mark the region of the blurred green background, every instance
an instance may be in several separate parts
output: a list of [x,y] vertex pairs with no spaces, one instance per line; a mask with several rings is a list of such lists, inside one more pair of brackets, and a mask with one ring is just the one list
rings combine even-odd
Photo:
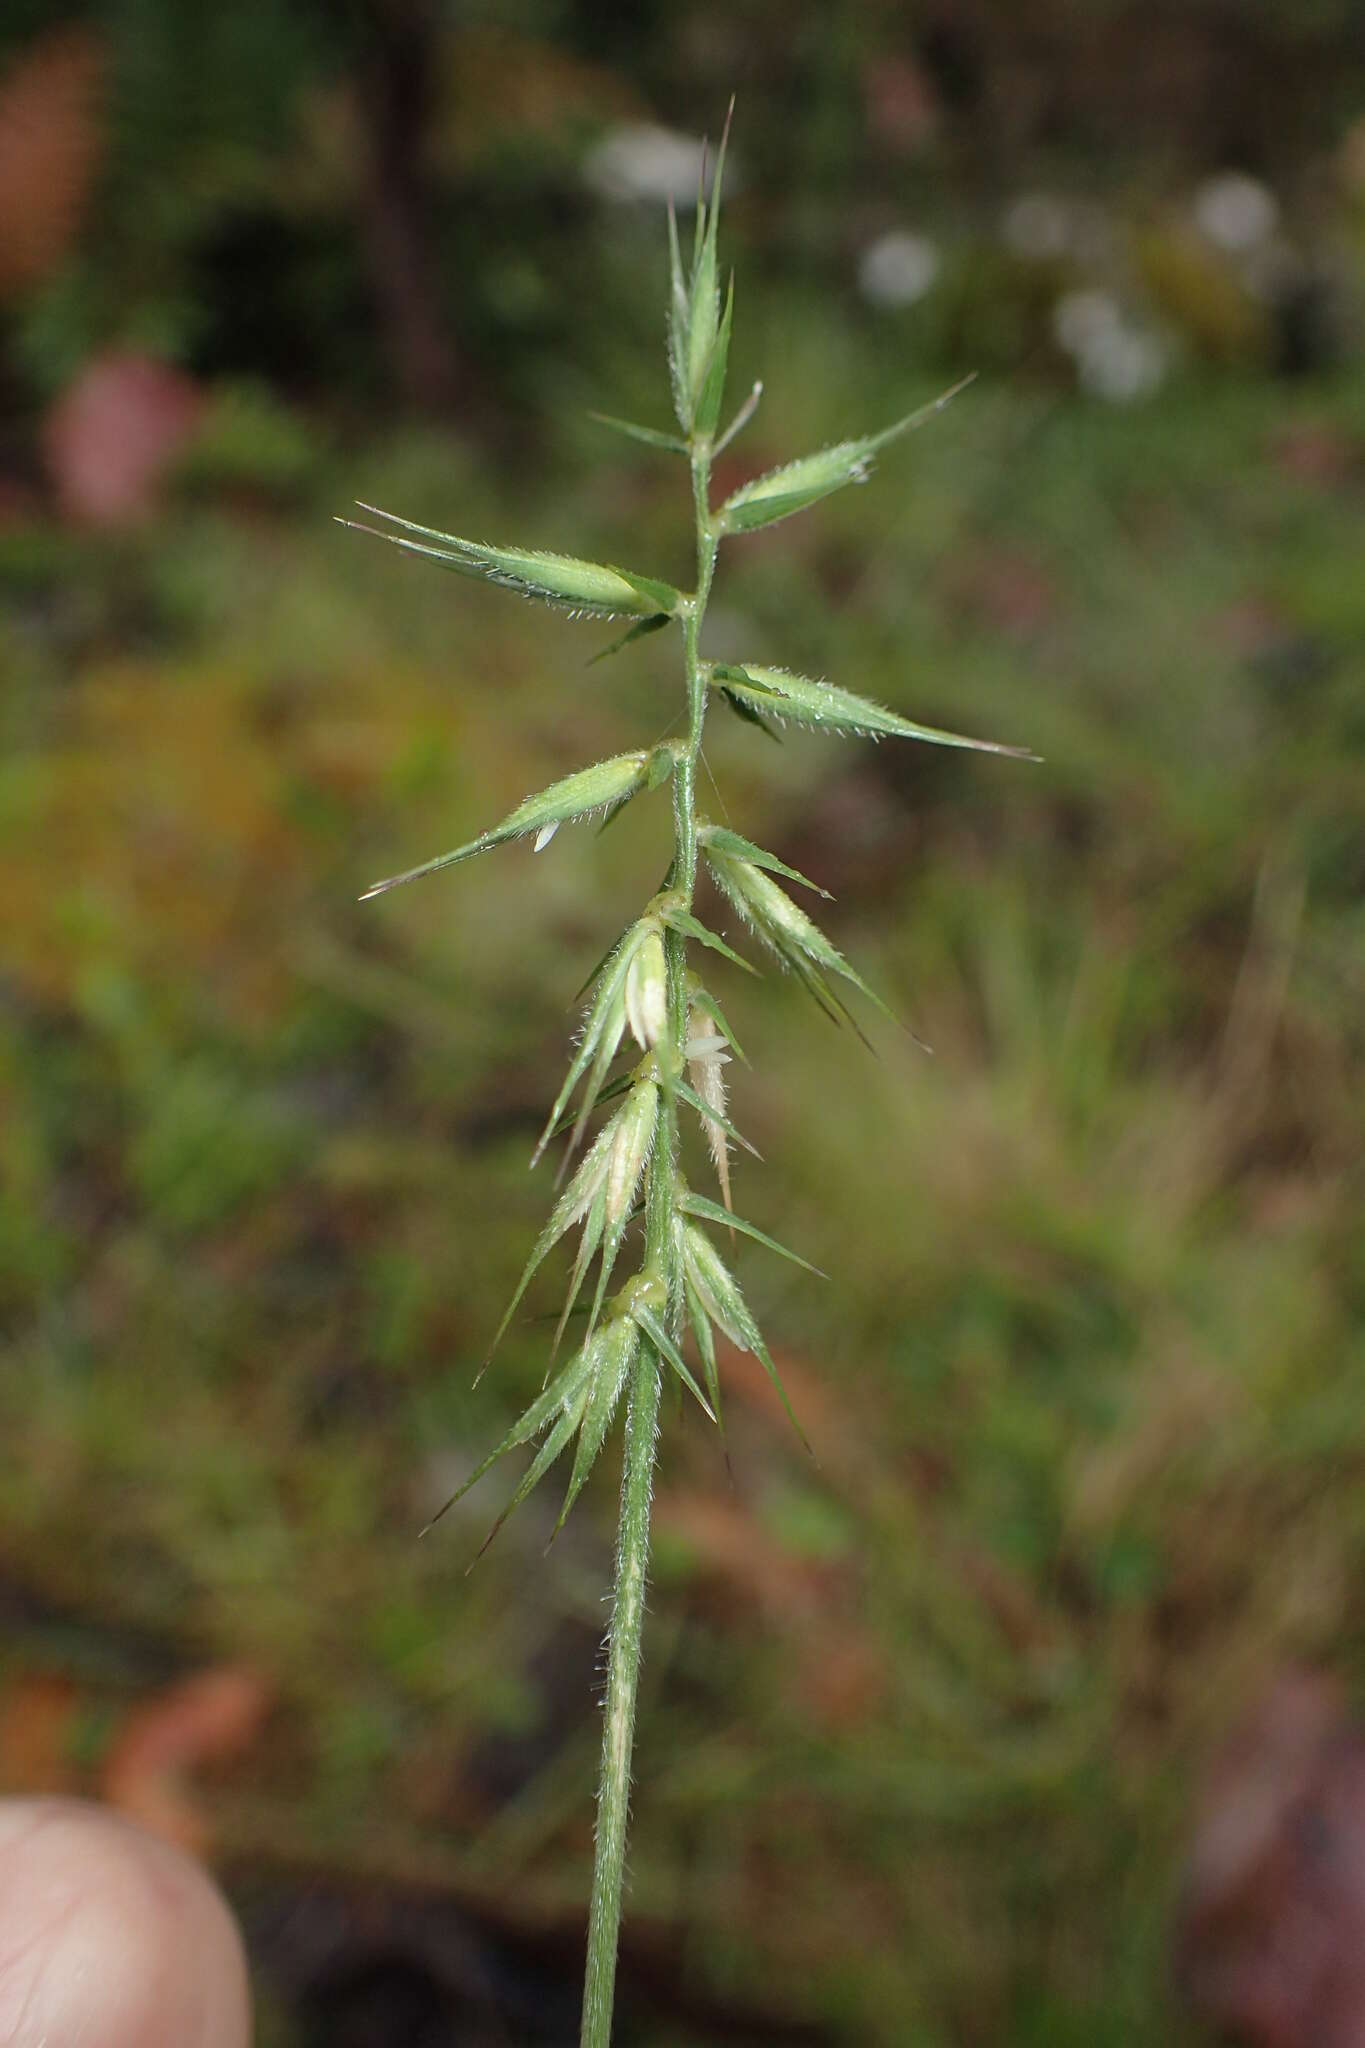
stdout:
[[393,557],[331,524],[356,496],[478,537],[562,548],[687,580],[690,515],[680,472],[600,433],[592,407],[666,425],[663,198],[694,189],[698,140],[739,94],[722,253],[738,272],[731,388],[767,387],[720,483],[902,414],[969,368],[977,385],[859,489],[722,556],[713,649],[829,676],[916,717],[1036,747],[1045,765],[707,727],[717,807],[834,892],[833,936],[936,1052],[869,1021],[874,1060],[778,977],[722,990],[747,1051],[734,1111],[769,1163],[737,1170],[740,1208],[831,1273],[824,1285],[744,1255],[739,1266],[820,1458],[810,1465],[746,1360],[728,1361],[730,1464],[694,1414],[670,1420],[662,1449],[622,1986],[622,2043],[1059,2044],[1346,2040],[1230,1992],[1207,1958],[1269,1947],[1290,1878],[1222,1893],[1192,1850],[1208,1800],[1281,1783],[1264,1758],[1208,1776],[1247,1711],[1315,1688],[1365,1689],[1365,1244],[1361,1232],[1365,959],[1365,28],[1354,0],[1044,0],[785,5],[135,0],[8,0],[0,38],[0,1786],[104,1795],[212,1856],[248,1924],[267,2044],[574,2041],[616,1455],[545,1560],[556,1501],[537,1495],[465,1578],[511,1478],[490,1478],[423,1543],[415,1532],[540,1383],[554,1274],[476,1392],[470,1383],[544,1210],[548,1183],[525,1164],[573,1029],[573,992],[661,870],[669,825],[660,804],[361,907],[364,884],[468,837],[554,773],[666,731],[679,702],[671,637],[588,667],[606,637]]

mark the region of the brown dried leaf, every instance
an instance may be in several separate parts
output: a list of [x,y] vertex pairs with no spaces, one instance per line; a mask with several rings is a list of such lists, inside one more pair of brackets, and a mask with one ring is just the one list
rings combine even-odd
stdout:
[[252,1746],[271,1705],[271,1685],[261,1673],[249,1667],[223,1666],[195,1673],[133,1709],[107,1758],[100,1786],[105,1799],[164,1838],[193,1853],[203,1854],[208,1846],[209,1823],[187,1780],[197,1767],[231,1761]]
[[69,1740],[79,1701],[71,1679],[56,1673],[32,1672],[17,1674],[0,1698],[0,1792],[12,1795],[71,1793],[77,1787]]
[[63,259],[79,231],[101,148],[100,103],[104,54],[99,39],[87,30],[61,29],[40,37],[13,63],[0,82],[0,299],[13,297],[43,281]]

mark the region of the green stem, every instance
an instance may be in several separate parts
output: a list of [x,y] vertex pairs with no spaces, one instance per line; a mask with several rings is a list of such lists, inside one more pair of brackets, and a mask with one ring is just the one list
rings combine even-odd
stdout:
[[615,1593],[610,1634],[610,1650],[581,2039],[584,2048],[609,2048],[622,1894],[630,1776],[648,1550],[650,1503],[660,1395],[660,1375],[654,1354],[642,1343],[629,1398]]
[[[628,1817],[630,1778],[650,1529],[650,1506],[661,1387],[660,1363],[650,1344],[642,1339],[629,1396],[613,1610],[610,1624],[607,1686],[580,2048],[610,2048]],[[699,438],[692,442],[691,463],[697,534],[698,582],[683,623],[689,734],[672,776],[675,841],[673,885],[691,905],[697,871],[696,774],[706,707],[706,684],[699,653],[700,635],[718,551],[709,511],[710,440]],[[670,1276],[677,1163],[676,1101],[666,1071],[646,1197],[645,1271]],[[673,1059],[680,1072],[687,1019],[686,950],[682,936],[671,932],[665,936]],[[676,1326],[676,1288],[670,1284],[668,1314]]]

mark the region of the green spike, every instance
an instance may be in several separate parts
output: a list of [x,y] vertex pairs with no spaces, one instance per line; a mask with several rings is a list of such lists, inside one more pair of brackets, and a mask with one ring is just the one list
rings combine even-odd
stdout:
[[970,375],[934,400],[879,432],[850,439],[797,459],[748,482],[733,493],[721,508],[718,517],[721,533],[743,533],[765,527],[803,510],[840,488],[866,480],[878,452],[895,439],[921,425],[941,410],[973,380]]
[[741,695],[729,687],[718,685],[720,696],[727,707],[738,719],[759,729],[775,744],[782,745],[782,734],[758,708],[750,694]]
[[670,273],[670,291],[668,321],[668,359],[675,414],[685,433],[691,430],[691,408],[687,377],[689,309],[688,291],[679,245],[675,207],[670,199],[668,207],[668,222]]
[[508,1502],[498,1516],[467,1571],[473,1569],[473,1562],[482,1557],[507,1521],[533,1490],[561,1454],[581,1424],[590,1389],[590,1382],[585,1381],[548,1436]]
[[745,859],[754,865],[792,880],[827,901],[834,900],[829,892],[799,871],[729,828],[715,825],[701,818],[698,822],[698,839],[702,845],[719,853]]
[[551,1352],[552,1359],[558,1349],[567,1322],[575,1307],[585,1276],[601,1242],[605,1224],[606,1197],[604,1188],[599,1188],[585,1221],[563,1308],[554,1333]]
[[893,737],[1035,761],[1040,758],[1027,748],[980,739],[912,721],[850,691],[776,668],[725,663],[712,665],[710,673],[714,686],[721,689],[730,701],[745,708],[759,723],[770,718],[833,734],[876,738]]
[[589,1319],[590,1332],[596,1325],[624,1235],[633,1215],[635,1199],[655,1135],[658,1113],[658,1085],[651,1080],[637,1083],[627,1104],[613,1121],[612,1129],[619,1134],[614,1141],[606,1185],[607,1196],[598,1283]]
[[589,658],[586,666],[590,667],[617,654],[629,645],[662,629],[671,622],[668,613],[657,613],[636,622],[624,633]]
[[820,1269],[752,1224],[705,1197],[688,1191],[681,1205],[685,1213],[742,1233],[784,1258],[816,1276],[826,1280],[829,1276]]
[[690,1000],[710,1018],[737,1058],[745,1065],[751,1064],[732,1031],[718,1001],[702,985],[698,984],[692,988]]
[[713,452],[719,456],[752,419],[758,408],[763,392],[763,380],[756,380],[750,392],[738,409],[729,425],[716,443]]
[[502,1440],[451,1495],[425,1525],[420,1533],[424,1535],[449,1512],[497,1462],[511,1450],[531,1440],[572,1400],[588,1369],[581,1351],[528,1407]]
[[696,432],[705,435],[714,434],[723,400],[733,314],[734,282],[732,273],[727,291],[724,309],[695,407]]
[[687,443],[678,436],[593,410],[589,416],[598,424],[639,443],[660,451],[684,455],[688,453]]
[[673,1340],[660,1322],[647,1308],[636,1306],[632,1311],[633,1318],[651,1343],[661,1359],[671,1367],[681,1383],[690,1391],[712,1423],[718,1421],[714,1409],[701,1390]]
[[620,1112],[599,1134],[569,1186],[561,1196],[536,1242],[491,1344],[481,1371],[486,1370],[537,1270],[553,1247],[589,1210],[606,1173]]
[[638,1339],[633,1321],[624,1317],[598,1334],[593,1343],[599,1353],[578,1436],[574,1462],[564,1500],[552,1537],[559,1534],[605,1441],[633,1362]]
[[675,1079],[672,1084],[674,1092],[699,1114],[704,1123],[714,1123],[731,1139],[759,1161],[762,1156],[754,1145],[742,1135],[724,1115],[713,1109],[683,1081]]
[[361,900],[365,901],[483,853],[516,838],[544,831],[609,807],[636,794],[643,787],[649,756],[642,751],[612,757],[576,772],[523,800],[501,823],[470,842],[407,871],[375,882],[362,892]]
[[[699,410],[718,339],[720,316],[717,251],[720,204],[729,127],[728,115],[712,182],[709,206],[699,192],[688,310],[687,380],[692,418],[702,432]],[[716,400],[716,414],[719,409],[719,393]]]
[[601,1048],[607,1048],[603,1072],[619,1046],[625,1023],[624,1006],[620,1006],[619,1020],[612,1015],[623,988],[632,952],[631,939],[639,930],[638,924],[625,937],[617,950],[607,956],[606,970],[595,988],[579,1045],[531,1159],[532,1169],[538,1164],[579,1081]]
[[684,1299],[701,1360],[708,1393],[718,1426],[724,1434],[724,1425],[717,1364],[712,1326],[694,1288],[684,1279]]
[[691,1282],[701,1303],[712,1320],[737,1347],[756,1356],[776,1389],[794,1429],[809,1454],[814,1455],[806,1435],[795,1415],[780,1376],[737,1282],[705,1234],[690,1223],[684,1226],[684,1254]]
[[540,550],[501,547],[437,531],[362,502],[359,508],[423,539],[418,543],[344,518],[337,523],[417,554],[427,556],[458,572],[498,584],[520,594],[576,613],[609,617],[619,614],[679,613],[683,598],[673,585],[625,569]]
[[757,969],[729,946],[726,942],[704,925],[691,913],[675,906],[664,909],[661,914],[664,922],[681,935],[691,938],[717,952],[745,971],[756,975]]
[[[615,1098],[616,1094],[625,1092],[631,1084],[630,1074],[620,1076],[620,1087],[605,1082],[606,1074],[620,1044],[608,1055],[605,1037],[588,1077],[569,1145],[566,1149],[566,1161],[572,1158],[581,1142],[588,1123],[594,1111],[601,1103]],[[620,996],[624,1026],[624,994]]]
[[892,1021],[900,1021],[807,914],[779,886],[770,875],[747,860],[731,857],[711,844],[705,848],[708,864],[719,887],[749,924],[798,977],[828,1015],[832,1004],[862,1033],[842,999],[828,988],[818,970],[823,968],[847,980]]

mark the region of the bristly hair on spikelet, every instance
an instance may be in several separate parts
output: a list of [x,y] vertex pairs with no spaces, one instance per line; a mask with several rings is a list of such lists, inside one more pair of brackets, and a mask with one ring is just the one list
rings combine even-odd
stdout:
[[[596,414],[604,426],[689,465],[698,576],[690,593],[652,576],[567,555],[465,539],[364,505],[369,521],[341,521],[417,556],[583,618],[632,621],[596,660],[674,624],[681,631],[686,737],[633,749],[581,769],[522,801],[504,820],[461,846],[368,887],[371,898],[528,835],[540,853],[563,826],[669,789],[675,842],[667,878],[593,972],[574,1054],[531,1163],[564,1135],[564,1179],[599,1109],[608,1114],[557,1199],[492,1342],[498,1344],[541,1264],[563,1237],[580,1234],[543,1391],[446,1504],[448,1508],[510,1450],[538,1446],[488,1539],[571,1446],[573,1457],[557,1534],[625,1402],[625,1455],[582,2028],[583,2048],[609,2048],[660,1385],[670,1377],[720,1425],[716,1334],[755,1359],[792,1413],[771,1353],[713,1234],[717,1228],[808,1266],[732,1210],[731,1144],[753,1151],[730,1120],[724,1067],[742,1052],[701,971],[701,954],[755,971],[693,908],[703,860],[721,896],[831,1019],[855,1021],[840,986],[885,1007],[782,882],[823,897],[827,893],[765,849],[698,814],[695,788],[704,720],[713,698],[769,733],[787,723],[823,733],[908,740],[1032,759],[1028,751],[919,724],[844,688],[749,659],[702,661],[699,640],[721,542],[782,521],[869,475],[879,454],[940,411],[971,379],[877,432],[849,439],[755,477],[712,506],[711,460],[753,418],[763,387],[756,383],[724,431],[720,424],[734,305],[733,277],[720,289],[718,230],[729,117],[708,190],[704,169],[688,260],[669,207],[668,363],[677,433]],[[695,1114],[717,1179],[720,1203],[694,1192],[682,1174],[679,1111]],[[561,1338],[595,1262],[598,1270],[582,1338],[566,1363],[556,1365]],[[628,1239],[640,1245],[629,1280],[608,1292]],[[682,1353],[686,1331],[696,1345],[696,1372]]]

